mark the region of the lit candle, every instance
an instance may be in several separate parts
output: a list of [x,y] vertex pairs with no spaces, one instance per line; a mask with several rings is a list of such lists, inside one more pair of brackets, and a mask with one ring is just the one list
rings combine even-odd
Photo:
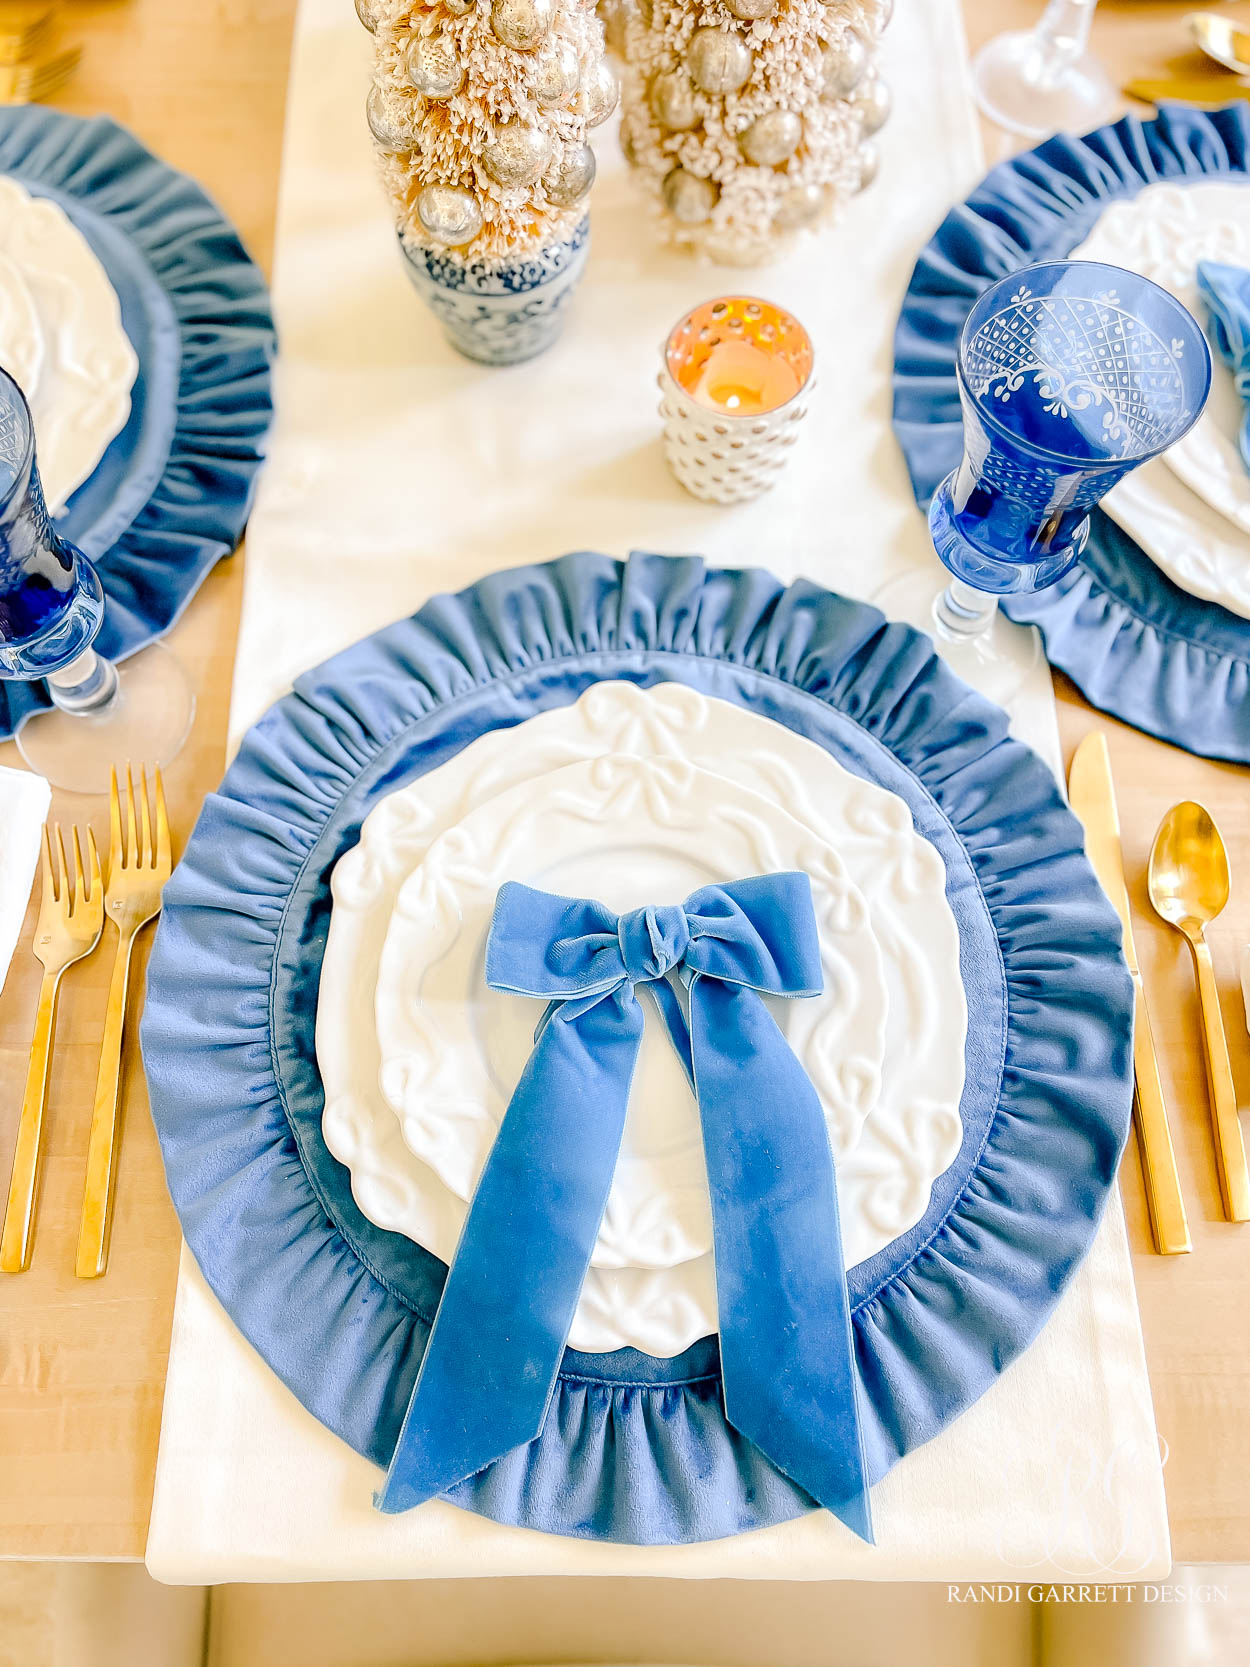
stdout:
[[757,415],[772,411],[788,402],[801,386],[798,374],[789,362],[748,340],[726,340],[712,350],[692,392],[695,401],[712,409],[742,415]]
[[723,297],[702,304],[677,325],[667,339],[660,379],[666,455],[677,480],[697,497],[723,503],[744,501],[771,487],[795,438],[812,384],[813,358],[810,336],[796,318],[774,305],[754,297]]

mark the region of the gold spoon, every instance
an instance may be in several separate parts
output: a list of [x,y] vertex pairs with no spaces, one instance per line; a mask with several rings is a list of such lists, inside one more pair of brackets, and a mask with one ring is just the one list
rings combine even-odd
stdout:
[[1226,907],[1230,891],[1229,866],[1223,840],[1207,809],[1188,800],[1174,806],[1163,819],[1156,834],[1149,862],[1148,885],[1150,899],[1159,916],[1186,936],[1193,956],[1202,1016],[1218,1174],[1226,1219],[1237,1222],[1250,1221],[1250,1179],[1213,965],[1203,929]]
[[1187,15],[1185,22],[1196,45],[1206,56],[1237,74],[1250,77],[1250,34],[1238,28],[1227,19],[1211,12],[1195,12]]

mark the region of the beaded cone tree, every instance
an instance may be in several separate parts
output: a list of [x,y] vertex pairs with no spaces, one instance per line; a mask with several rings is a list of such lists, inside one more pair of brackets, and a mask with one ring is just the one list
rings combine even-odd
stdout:
[[365,111],[400,238],[414,270],[435,274],[444,290],[474,285],[478,301],[493,288],[513,295],[531,287],[584,242],[587,200],[596,171],[588,134],[614,111],[620,89],[605,55],[602,26],[589,0],[355,0],[360,19],[375,37],[374,69]]
[[631,0],[620,29],[626,66],[621,142],[656,207],[668,239],[720,261],[750,265],[782,254],[798,230],[824,219],[875,177],[877,160],[872,138],[890,114],[889,91],[872,61],[894,0],[651,0]]

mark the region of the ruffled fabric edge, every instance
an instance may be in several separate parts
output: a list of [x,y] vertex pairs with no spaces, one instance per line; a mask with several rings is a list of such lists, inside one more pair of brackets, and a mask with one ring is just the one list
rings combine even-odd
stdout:
[[[921,508],[962,455],[962,430],[955,366],[959,335],[974,301],[992,282],[1033,262],[1065,256],[1084,240],[1109,201],[1133,197],[1147,185],[1180,178],[1245,175],[1250,161],[1250,107],[1242,100],[1212,113],[1165,103],[1152,121],[1129,117],[1081,138],[1059,135],[991,170],[971,196],[949,214],[917,260],[895,334],[894,425]],[[1250,762],[1250,715],[1245,698],[1249,639],[1244,624],[1218,605],[1194,598],[1173,584],[1107,516],[1096,512],[1082,563],[1057,586],[1034,595],[1002,599],[1008,617],[1040,627],[1050,662],[1072,677],[1093,704],[1132,725],[1198,754],[1238,762]]]
[[[36,104],[0,112],[0,170],[54,195],[79,200],[129,241],[172,307],[181,349],[176,415],[167,458],[151,496],[98,561],[106,596],[106,614],[97,647],[110,658],[123,658],[168,632],[212,566],[235,548],[246,522],[272,413],[271,372],[276,340],[264,278],[221,213],[195,182],[157,159],[128,131],[106,117],[83,120]],[[50,704],[41,683],[0,682],[0,738]]]
[[[380,1467],[388,1462],[418,1367],[441,1277],[432,1275],[423,1317],[348,1247],[304,1166],[273,1055],[277,956],[321,953],[326,910],[292,908],[318,840],[360,782],[387,790],[458,751],[470,734],[435,736],[434,720],[496,693],[510,721],[525,721],[568,666],[600,658],[635,670],[711,659],[773,681],[780,720],[795,694],[840,713],[911,772],[961,843],[1001,946],[1007,1032],[998,1057],[976,1063],[1001,1084],[998,1107],[967,1181],[908,1266],[858,1295],[854,1323],[869,1467],[874,1480],[966,1409],[1037,1333],[1093,1239],[1127,1133],[1131,1094],[1131,987],[1119,951],[1119,925],[1083,856],[1081,834],[1042,762],[1006,735],[1005,717],[948,673],[923,636],[803,580],[786,589],[763,571],[708,571],[699,559],[634,555],[626,565],[588,554],[490,576],[456,597],[444,596],[312,672],[250,732],[219,793],[211,797],[169,888],[152,958],[141,1038],[170,1187],[191,1249],[228,1313],[312,1413]],[[628,1543],[680,1543],[721,1537],[789,1519],[814,1505],[724,1422],[713,1338],[673,1361],[568,1354],[544,1434],[447,1496],[500,1522]],[[279,1230],[264,1207],[274,1188],[288,1199]],[[303,941],[282,944],[288,910]]]

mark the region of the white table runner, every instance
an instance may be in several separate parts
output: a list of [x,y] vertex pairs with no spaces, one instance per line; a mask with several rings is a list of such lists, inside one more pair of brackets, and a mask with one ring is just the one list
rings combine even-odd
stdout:
[[[458,589],[491,570],[579,549],[697,551],[729,565],[759,565],[864,597],[933,557],[888,425],[892,326],[917,249],[981,169],[957,0],[900,7],[883,53],[898,112],[884,134],[882,178],[835,227],[782,265],[755,274],[702,268],[657,248],[610,131],[599,131],[591,265],[566,336],[544,359],[506,371],[478,369],[455,356],[407,286],[373,168],[362,115],[369,45],[345,0],[303,0],[295,36],[273,296],[281,341],[277,426],[248,540],[248,571],[232,712],[233,742],[302,670],[442,591]],[[650,1549],[565,1540],[501,1526],[437,1501],[403,1517],[380,1517],[369,1504],[381,1474],[315,1422],[240,1337],[183,1251],[147,1560],[158,1579],[189,1582],[551,1574],[938,1580],[1156,1577],[1170,1563],[1161,1473],[1123,1220],[1114,1198],[1094,1250],[1039,1340],[950,1430],[903,1462],[873,1493],[879,1545],[867,1548],[826,1513],[712,1545]],[[760,292],[795,311],[813,333],[821,385],[789,468],[772,495],[733,511],[695,503],[670,480],[660,453],[655,381],[660,340],[691,303],[727,290]],[[1059,765],[1053,706],[1045,668],[1026,678],[1011,705],[1013,728]]]

